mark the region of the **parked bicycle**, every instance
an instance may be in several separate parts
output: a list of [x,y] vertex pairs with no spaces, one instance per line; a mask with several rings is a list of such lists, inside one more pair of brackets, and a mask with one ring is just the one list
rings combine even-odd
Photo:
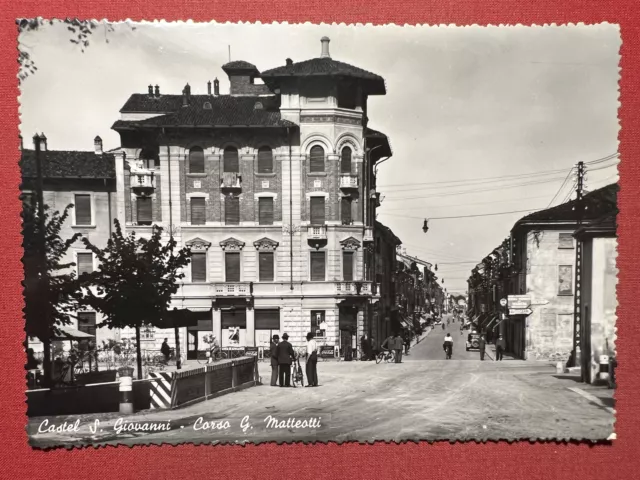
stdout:
[[383,361],[386,363],[391,363],[395,362],[395,355],[396,357],[395,351],[384,349],[377,353],[375,359],[377,365]]
[[[221,348],[216,345],[215,344],[212,348],[204,352],[200,352],[197,357],[198,363],[203,364],[209,364],[220,360],[227,359],[228,357],[227,353],[222,350]],[[201,356],[200,353],[204,353]]]

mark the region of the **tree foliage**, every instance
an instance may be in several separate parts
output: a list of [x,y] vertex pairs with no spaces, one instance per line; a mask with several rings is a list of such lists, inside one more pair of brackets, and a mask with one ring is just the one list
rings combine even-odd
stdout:
[[[60,333],[58,326],[69,325],[78,305],[79,295],[77,278],[72,268],[76,264],[72,262],[65,262],[64,259],[69,249],[81,235],[77,234],[66,240],[59,235],[73,205],[68,205],[61,214],[57,211],[51,212],[50,206],[44,205],[44,245],[42,241],[41,222],[36,208],[26,203],[23,210],[23,244],[24,288],[26,331],[28,336],[37,338],[46,343],[51,337]],[[42,267],[42,258],[46,258],[46,267]]]

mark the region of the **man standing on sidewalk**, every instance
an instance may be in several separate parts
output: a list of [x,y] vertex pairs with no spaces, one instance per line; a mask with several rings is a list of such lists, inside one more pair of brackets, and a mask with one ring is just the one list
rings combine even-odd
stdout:
[[502,361],[503,357],[503,354],[506,348],[506,344],[505,340],[502,335],[499,335],[498,339],[496,342],[496,361]]
[[484,334],[482,334],[479,339],[479,347],[480,357],[481,361],[483,361],[485,356],[486,344],[486,340]]
[[395,351],[396,355],[395,359],[395,363],[402,363],[403,342],[404,344],[403,337],[399,334],[401,333],[396,333],[396,335],[393,339],[393,347]]
[[277,354],[279,370],[279,383],[280,387],[290,387],[291,364],[295,356],[295,353],[292,346],[288,341],[288,334],[284,333],[282,337],[283,341],[278,344],[277,349]]
[[270,386],[277,386],[278,376],[278,359],[277,348],[279,340],[279,335],[273,335],[270,345],[270,352],[271,374],[271,379]]

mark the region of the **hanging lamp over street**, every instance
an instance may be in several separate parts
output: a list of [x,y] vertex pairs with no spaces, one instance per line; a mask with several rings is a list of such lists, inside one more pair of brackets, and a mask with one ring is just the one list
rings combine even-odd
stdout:
[[425,218],[422,229],[425,234],[427,233],[429,229],[428,224],[428,220],[426,219]]

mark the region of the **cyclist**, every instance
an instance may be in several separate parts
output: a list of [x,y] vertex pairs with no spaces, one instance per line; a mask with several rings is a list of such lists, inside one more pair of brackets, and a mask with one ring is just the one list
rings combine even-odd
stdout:
[[451,359],[452,355],[453,341],[453,339],[449,333],[447,333],[444,339],[443,348],[446,353],[446,357],[447,359]]
[[394,336],[390,334],[384,341],[381,346],[381,350],[390,353],[393,357],[394,362],[395,360],[395,352],[393,348],[395,341]]

